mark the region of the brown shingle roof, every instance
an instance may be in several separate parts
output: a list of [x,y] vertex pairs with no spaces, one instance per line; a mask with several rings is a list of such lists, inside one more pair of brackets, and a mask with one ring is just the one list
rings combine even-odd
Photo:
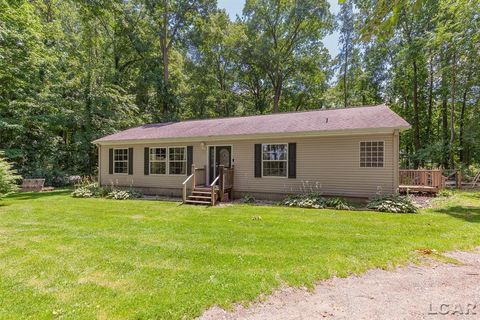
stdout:
[[213,137],[243,135],[299,133],[306,132],[317,132],[372,129],[407,129],[411,126],[403,119],[384,105],[334,109],[287,113],[280,113],[265,115],[197,120],[151,124],[147,124],[119,132],[99,139],[93,142],[162,139],[185,138]]

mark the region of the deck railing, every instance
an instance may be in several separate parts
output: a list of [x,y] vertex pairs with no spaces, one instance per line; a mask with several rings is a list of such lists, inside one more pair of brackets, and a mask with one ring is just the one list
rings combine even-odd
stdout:
[[399,170],[399,184],[402,186],[408,186],[423,187],[432,188],[437,191],[445,187],[445,178],[442,174],[442,170],[438,169],[429,170],[425,169],[417,169],[415,170]]

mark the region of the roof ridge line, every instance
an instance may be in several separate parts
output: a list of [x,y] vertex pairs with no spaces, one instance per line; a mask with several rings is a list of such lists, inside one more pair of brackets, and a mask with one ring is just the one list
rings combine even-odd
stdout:
[[361,108],[388,107],[386,104],[380,104],[376,105],[368,105],[356,106],[340,107],[324,109],[314,109],[297,111],[277,112],[279,113],[261,114],[249,115],[239,116],[221,117],[215,118],[193,119],[188,119],[177,121],[156,122],[150,123],[145,123],[142,125],[133,128],[138,128],[147,125],[164,124],[186,122],[202,121],[211,120],[234,119],[243,118],[258,117],[278,115],[291,114],[296,114],[314,112],[331,111],[338,110],[357,109]]

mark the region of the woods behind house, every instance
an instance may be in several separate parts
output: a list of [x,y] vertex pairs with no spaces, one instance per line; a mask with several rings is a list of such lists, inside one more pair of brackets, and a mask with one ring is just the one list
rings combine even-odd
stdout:
[[[386,103],[412,124],[412,129],[401,136],[402,166],[438,166],[456,168],[480,163],[480,2],[476,0],[400,0],[395,2],[366,0],[341,1],[339,14],[333,15],[326,0],[247,0],[242,15],[232,19],[211,0],[121,0],[87,1],[65,0],[0,0],[0,148],[23,177],[46,177],[50,184],[62,184],[66,176],[73,174],[90,175],[95,173],[97,157],[92,140],[121,129],[144,123],[199,118],[219,117]],[[331,56],[322,42],[335,28],[339,33],[339,55]]]

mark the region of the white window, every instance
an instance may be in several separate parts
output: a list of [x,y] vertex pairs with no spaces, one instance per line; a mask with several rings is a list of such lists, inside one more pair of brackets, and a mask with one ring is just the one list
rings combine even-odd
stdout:
[[384,167],[384,141],[368,141],[366,142],[360,142],[360,167],[364,167],[368,168],[373,167]]
[[169,167],[169,174],[174,175],[185,175],[186,173],[186,167],[187,163],[186,154],[186,147],[169,147],[168,149]]
[[262,144],[262,176],[283,177],[287,177],[288,157],[288,144]]
[[117,174],[128,174],[128,149],[126,148],[124,149],[114,149],[114,173]]
[[153,175],[162,175],[166,174],[167,170],[167,148],[150,148],[149,157],[149,173]]

